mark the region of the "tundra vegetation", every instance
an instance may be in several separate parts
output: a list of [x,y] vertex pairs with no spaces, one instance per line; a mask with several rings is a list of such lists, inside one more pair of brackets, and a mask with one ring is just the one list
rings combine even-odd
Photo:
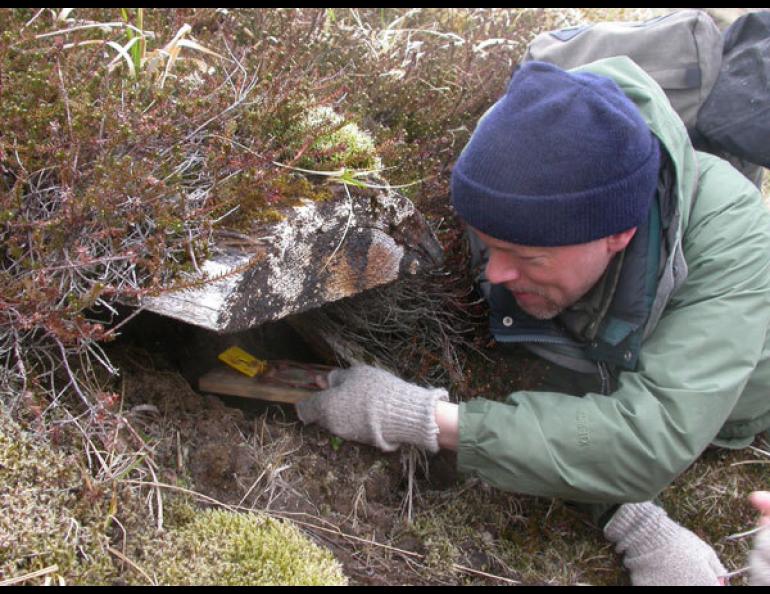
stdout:
[[[329,200],[331,184],[393,183],[425,213],[447,252],[446,273],[410,289],[386,288],[375,297],[398,304],[376,317],[376,308],[338,309],[373,355],[413,380],[444,383],[458,397],[499,397],[533,379],[538,365],[499,356],[485,335],[483,306],[473,294],[460,230],[448,207],[448,172],[477,119],[502,91],[529,40],[540,31],[597,20],[629,20],[651,17],[649,11],[582,9],[76,9],[2,9],[0,20],[0,378],[0,584],[233,583],[621,583],[618,560],[599,535],[559,502],[500,493],[452,475],[450,458],[427,461],[414,451],[386,455],[300,428],[286,408],[241,410],[195,393],[163,355],[121,341],[133,318],[123,305],[185,285],[179,273],[195,271],[219,238],[280,217],[280,208],[303,198]],[[673,516],[712,541],[732,569],[743,567],[747,540],[724,540],[753,523],[744,495],[761,486],[767,449],[760,443],[749,453],[708,452],[663,497]]]

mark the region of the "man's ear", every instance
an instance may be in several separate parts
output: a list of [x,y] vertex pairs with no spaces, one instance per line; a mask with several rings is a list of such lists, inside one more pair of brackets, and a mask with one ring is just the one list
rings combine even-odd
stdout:
[[637,227],[634,227],[607,237],[607,242],[608,250],[613,254],[621,251],[626,248],[634,236],[637,230]]

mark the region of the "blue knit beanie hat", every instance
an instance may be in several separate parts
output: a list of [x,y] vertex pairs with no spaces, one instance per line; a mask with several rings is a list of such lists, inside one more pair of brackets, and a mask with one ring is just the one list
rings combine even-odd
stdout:
[[571,73],[547,63],[533,61],[524,64],[514,75],[504,96],[495,103],[479,121],[471,139],[463,150],[452,172],[452,196],[455,210],[469,225],[497,239],[529,246],[554,246],[584,243],[634,227],[645,221],[657,186],[660,158],[659,144],[632,101],[608,78],[588,73]]

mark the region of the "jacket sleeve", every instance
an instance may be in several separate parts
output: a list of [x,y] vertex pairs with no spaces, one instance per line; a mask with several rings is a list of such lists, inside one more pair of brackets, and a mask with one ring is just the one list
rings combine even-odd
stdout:
[[700,196],[690,219],[683,249],[690,268],[687,280],[672,299],[653,333],[644,342],[636,371],[620,373],[618,390],[609,397],[591,393],[579,399],[552,392],[515,392],[503,403],[479,399],[460,405],[458,465],[462,472],[473,474],[502,489],[539,496],[558,497],[576,501],[617,503],[650,500],[696,459],[716,435],[734,407],[763,352],[770,322],[770,216],[748,183],[729,175],[715,175],[723,182],[719,191]]

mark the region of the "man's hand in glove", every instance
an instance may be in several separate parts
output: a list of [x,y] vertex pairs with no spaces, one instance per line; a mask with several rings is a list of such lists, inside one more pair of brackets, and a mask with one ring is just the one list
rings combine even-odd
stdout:
[[633,586],[648,585],[724,585],[720,577],[727,573],[713,549],[695,534],[670,519],[664,510],[651,502],[622,504],[604,528],[604,536],[616,545],[617,552],[624,554],[623,562],[630,573],[631,581]]
[[413,444],[433,452],[439,449],[439,427],[436,421],[437,403],[449,401],[446,390],[420,387],[406,382],[383,370],[364,365],[358,365],[347,369],[334,370],[329,376],[329,387],[296,405],[299,418],[305,423],[317,423],[332,433],[347,440],[374,445],[384,451],[393,451],[403,444]]

